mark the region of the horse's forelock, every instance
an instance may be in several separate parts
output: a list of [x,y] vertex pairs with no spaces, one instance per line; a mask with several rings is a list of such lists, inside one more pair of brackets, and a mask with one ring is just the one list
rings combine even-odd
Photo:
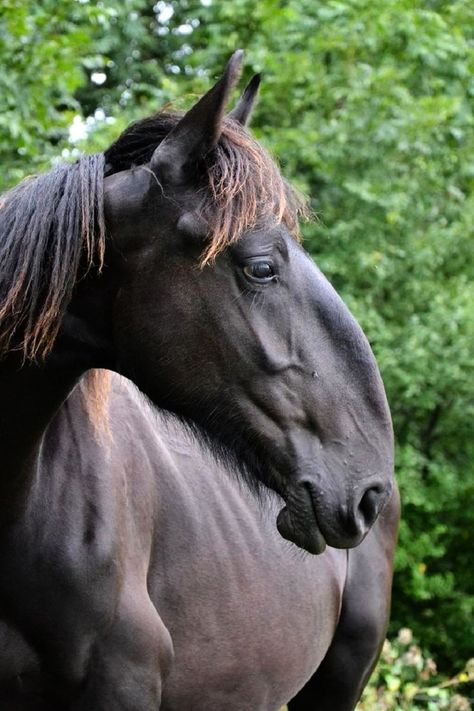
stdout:
[[306,202],[283,178],[275,162],[259,143],[251,137],[244,127],[230,119],[224,123],[223,131],[219,143],[210,158],[208,169],[210,192],[204,208],[210,218],[210,230],[209,241],[201,260],[202,265],[213,261],[218,254],[231,244],[236,243],[245,232],[268,219],[284,224],[295,237],[299,239],[299,218],[307,215]]

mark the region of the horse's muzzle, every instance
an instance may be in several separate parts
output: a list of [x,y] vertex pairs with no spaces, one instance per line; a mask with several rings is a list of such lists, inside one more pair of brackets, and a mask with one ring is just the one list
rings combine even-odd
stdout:
[[288,492],[285,506],[278,515],[277,526],[281,535],[312,554],[322,553],[327,545],[337,548],[348,549],[359,545],[372,527],[392,492],[392,482],[385,485],[375,481],[353,493],[350,499],[345,498],[340,500],[336,497],[317,493],[311,481],[301,481]]
[[326,542],[314,518],[305,526],[300,523],[300,513],[296,517],[286,505],[280,512],[277,519],[277,528],[282,537],[292,542],[299,547],[312,554],[320,554],[326,549]]
[[283,537],[312,554],[320,554],[326,549],[326,541],[319,527],[311,492],[305,485],[297,485],[290,490],[285,498],[286,505],[280,512],[277,519],[277,527],[279,532]]

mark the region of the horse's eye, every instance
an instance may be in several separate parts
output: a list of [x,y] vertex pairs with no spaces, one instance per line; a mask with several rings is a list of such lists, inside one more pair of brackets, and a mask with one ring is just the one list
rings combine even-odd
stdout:
[[243,269],[244,273],[247,277],[253,281],[264,282],[270,281],[274,278],[275,274],[272,266],[269,262],[265,261],[256,261],[246,265]]

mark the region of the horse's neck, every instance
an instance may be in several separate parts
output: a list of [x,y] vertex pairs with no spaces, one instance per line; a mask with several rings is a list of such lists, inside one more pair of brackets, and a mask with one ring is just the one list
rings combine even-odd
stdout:
[[2,407],[0,414],[0,494],[2,502],[2,512],[8,516],[13,515],[15,507],[22,501],[34,472],[43,437],[48,425],[81,376],[81,371],[76,367],[62,367],[26,365],[20,368],[17,360],[8,358],[0,366],[0,400]]

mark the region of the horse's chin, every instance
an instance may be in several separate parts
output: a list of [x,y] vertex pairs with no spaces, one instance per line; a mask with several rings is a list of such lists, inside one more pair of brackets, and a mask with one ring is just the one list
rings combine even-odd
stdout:
[[314,555],[321,554],[326,549],[326,542],[314,518],[310,522],[303,511],[291,511],[286,505],[280,512],[277,519],[277,528],[282,537],[292,542],[299,547]]

